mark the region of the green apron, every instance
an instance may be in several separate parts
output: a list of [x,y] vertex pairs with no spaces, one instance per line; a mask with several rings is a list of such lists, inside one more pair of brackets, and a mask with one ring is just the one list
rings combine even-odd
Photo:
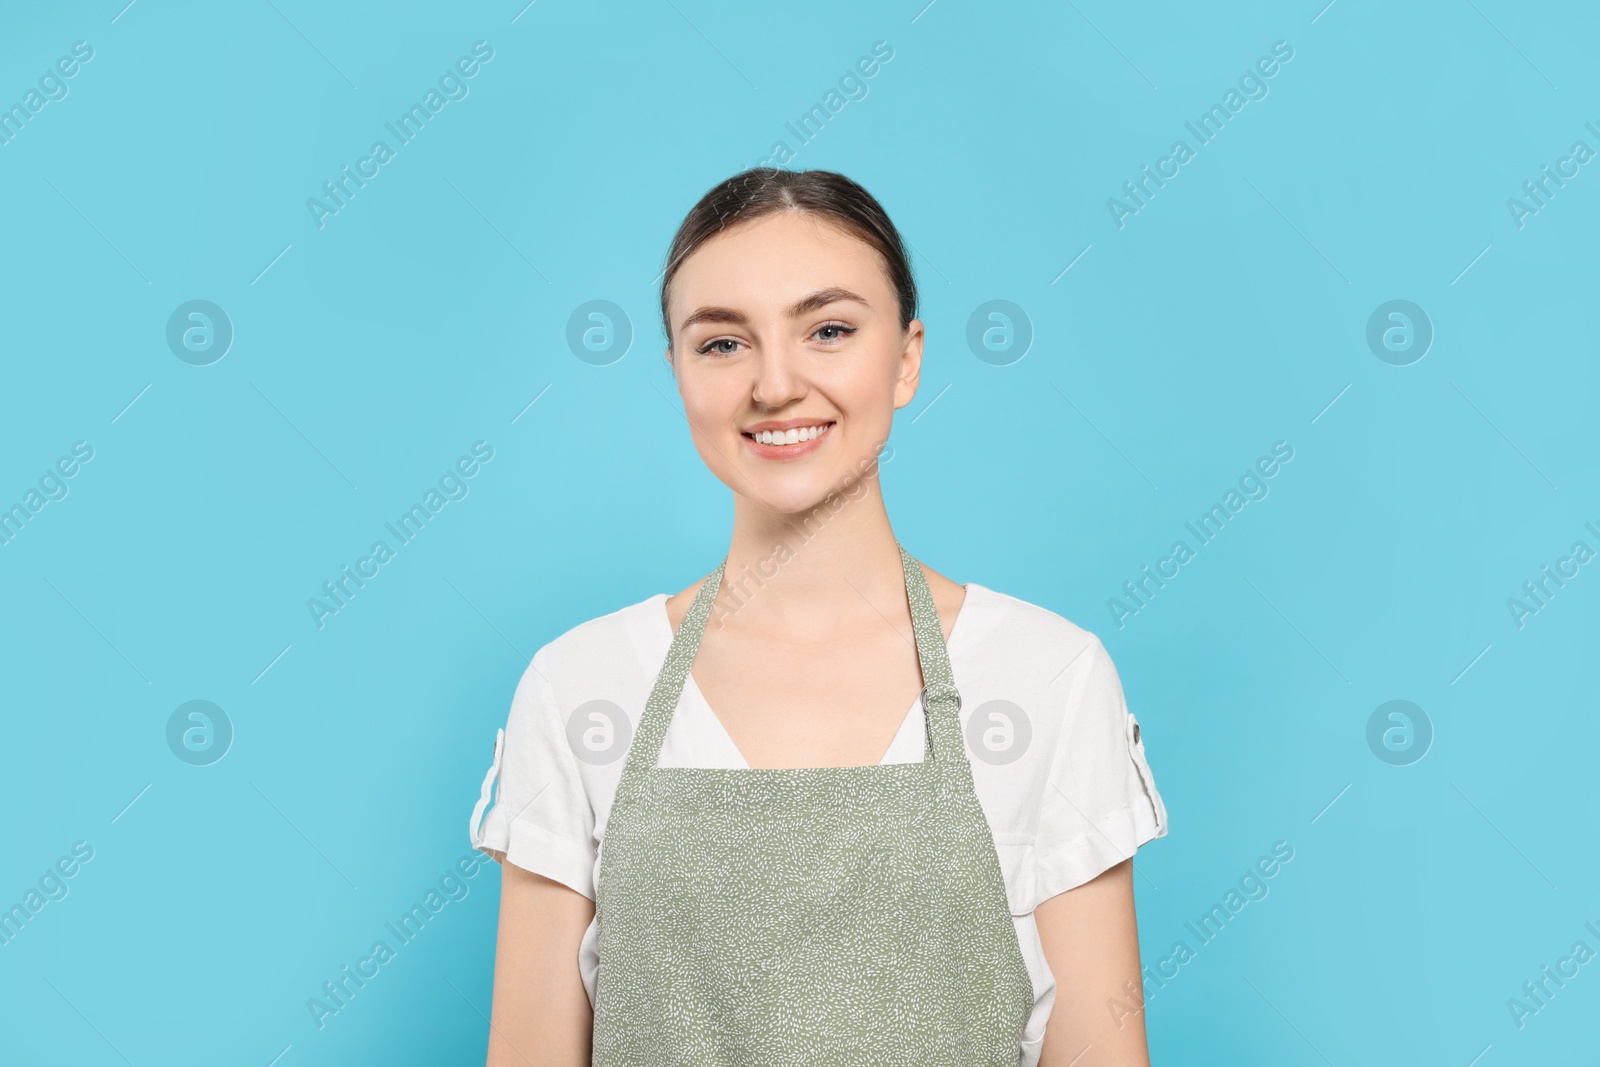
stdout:
[[924,688],[926,743],[921,762],[821,768],[738,768],[656,767],[658,755],[722,579],[727,559],[704,582],[672,641],[631,743],[601,844],[596,899],[598,955],[592,1063],[597,1066],[772,1067],[869,1064],[926,1067],[1015,1067],[1035,996],[1019,945],[993,838],[975,791],[941,622],[920,566],[898,541]]

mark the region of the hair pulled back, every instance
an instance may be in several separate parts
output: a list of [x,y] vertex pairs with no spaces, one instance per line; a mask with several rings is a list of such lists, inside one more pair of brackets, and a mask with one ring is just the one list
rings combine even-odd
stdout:
[[826,170],[795,171],[761,166],[738,173],[708,190],[684,218],[670,245],[660,290],[661,315],[669,349],[673,340],[668,308],[671,282],[682,263],[705,242],[731,227],[782,211],[793,211],[826,219],[879,251],[897,296],[902,331],[917,315],[917,292],[911,268],[900,234],[877,199],[848,177]]

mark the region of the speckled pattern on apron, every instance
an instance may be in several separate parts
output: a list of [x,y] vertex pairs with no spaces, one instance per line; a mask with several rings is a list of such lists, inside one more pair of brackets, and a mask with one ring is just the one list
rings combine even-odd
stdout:
[[704,582],[673,639],[632,741],[601,844],[596,906],[599,960],[593,1035],[595,1066],[674,1065],[759,1067],[893,1065],[924,1067],[1015,1067],[1034,995],[1009,908],[992,833],[977,798],[959,721],[959,703],[939,616],[920,566],[898,541],[922,678],[927,738],[922,762],[826,768],[735,768],[656,767],[658,755],[722,579],[727,559]]

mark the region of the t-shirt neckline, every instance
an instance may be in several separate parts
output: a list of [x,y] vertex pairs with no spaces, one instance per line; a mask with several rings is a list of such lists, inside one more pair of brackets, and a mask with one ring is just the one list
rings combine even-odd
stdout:
[[[753,770],[721,720],[700,689],[692,674],[692,668],[685,672],[683,695],[693,692],[693,698],[714,725],[728,749],[740,761],[738,769]],[[672,594],[657,592],[649,600],[654,621],[653,625],[662,641],[663,658],[676,634],[664,603]],[[966,593],[945,642],[948,656],[953,662],[957,636],[964,632],[962,623],[971,610],[974,591],[985,588],[975,582],[963,584]],[[916,713],[921,701],[921,690],[901,719],[896,733],[885,750],[884,758],[893,751],[908,720]],[[880,759],[879,763],[859,766],[892,766]]]

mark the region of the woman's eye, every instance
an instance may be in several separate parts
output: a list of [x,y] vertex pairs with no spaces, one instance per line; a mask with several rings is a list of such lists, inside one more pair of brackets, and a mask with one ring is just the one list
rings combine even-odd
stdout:
[[[730,355],[736,348],[738,342],[730,338],[718,338],[707,342],[696,349],[699,354],[707,354]],[[722,348],[723,345],[734,346],[734,348]]]
[[820,336],[822,340],[831,341],[839,340],[856,332],[856,328],[840,323],[827,323],[817,329],[816,334]]

